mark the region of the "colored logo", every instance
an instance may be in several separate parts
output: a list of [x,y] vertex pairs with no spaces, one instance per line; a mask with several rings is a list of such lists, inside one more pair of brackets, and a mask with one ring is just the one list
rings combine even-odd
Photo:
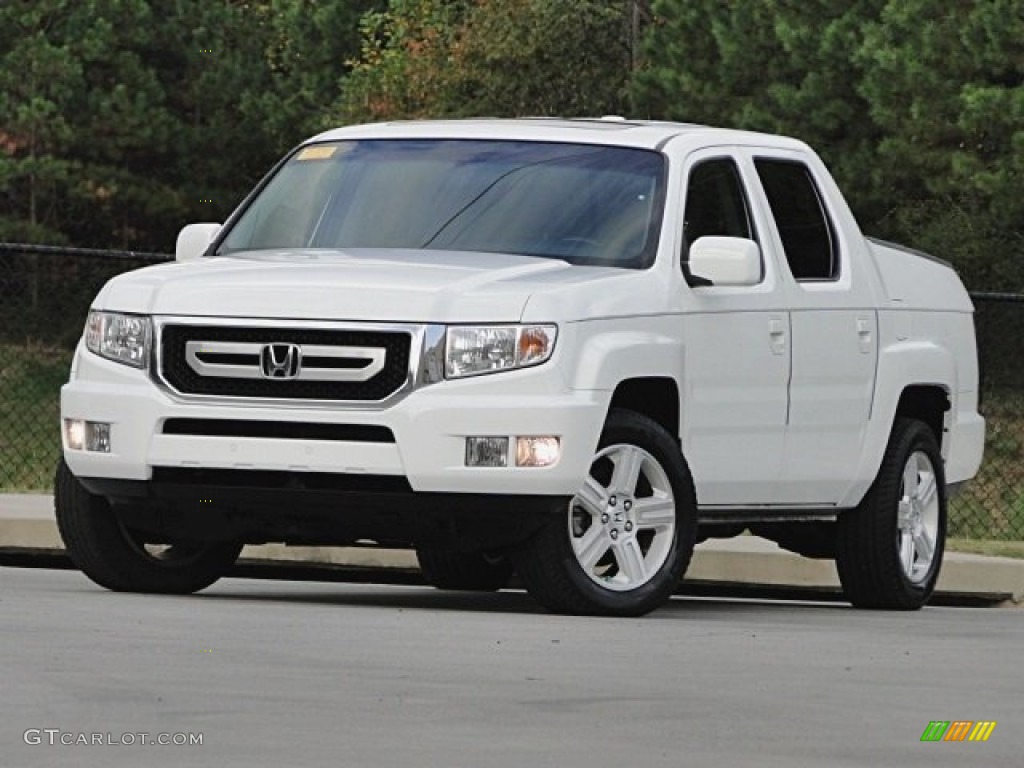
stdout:
[[930,721],[920,739],[923,742],[946,741],[950,742],[975,741],[982,742],[988,740],[997,725],[997,721]]

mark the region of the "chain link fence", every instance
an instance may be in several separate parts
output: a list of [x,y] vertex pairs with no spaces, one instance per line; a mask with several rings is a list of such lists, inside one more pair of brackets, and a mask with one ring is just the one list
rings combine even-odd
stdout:
[[59,415],[59,389],[67,380],[73,349],[81,336],[89,306],[101,286],[116,274],[173,258],[162,254],[123,252],[43,246],[0,244],[0,492],[49,491],[60,450]]
[[987,421],[985,455],[980,472],[952,502],[949,529],[951,537],[1024,541],[1024,342],[1024,294],[972,293],[976,311],[975,319],[981,370],[981,411]]
[[[103,283],[118,273],[172,259],[169,255],[159,254],[0,244],[0,492],[49,491],[59,450],[59,387],[66,381],[72,353],[82,330],[88,307]],[[982,370],[982,411],[987,420],[986,454],[980,475],[951,502],[949,535],[962,538],[1024,541],[1024,344],[1024,294],[975,293],[976,321]]]

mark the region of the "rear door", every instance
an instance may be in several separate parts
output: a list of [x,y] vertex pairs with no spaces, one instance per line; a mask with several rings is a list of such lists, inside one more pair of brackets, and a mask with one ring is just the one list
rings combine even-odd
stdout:
[[788,426],[779,500],[784,504],[826,506],[838,503],[848,488],[860,460],[873,398],[878,352],[878,322],[872,282],[864,266],[863,239],[852,243],[837,222],[850,212],[837,209],[823,191],[831,188],[825,171],[800,153],[775,150],[752,150],[753,163],[771,213],[771,230],[767,237],[777,249],[789,300],[792,349]]

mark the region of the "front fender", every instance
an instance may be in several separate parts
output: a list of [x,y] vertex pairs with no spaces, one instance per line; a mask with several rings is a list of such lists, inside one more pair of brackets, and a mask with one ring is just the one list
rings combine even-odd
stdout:
[[681,384],[684,376],[684,353],[681,335],[671,333],[672,325],[680,326],[678,319],[671,321],[666,318],[651,318],[644,326],[626,330],[614,327],[614,321],[597,321],[580,324],[578,332],[578,356],[571,385],[573,389],[608,391],[609,397],[619,383],[628,379],[649,378],[670,378]]

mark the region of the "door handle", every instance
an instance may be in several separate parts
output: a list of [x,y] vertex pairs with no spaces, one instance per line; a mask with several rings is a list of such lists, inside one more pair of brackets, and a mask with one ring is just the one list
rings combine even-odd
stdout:
[[776,355],[784,355],[786,348],[786,324],[783,318],[774,317],[769,320],[769,331],[770,345],[772,353]]
[[858,317],[856,321],[857,330],[860,353],[867,354],[871,352],[873,346],[872,331],[870,320],[864,317]]

